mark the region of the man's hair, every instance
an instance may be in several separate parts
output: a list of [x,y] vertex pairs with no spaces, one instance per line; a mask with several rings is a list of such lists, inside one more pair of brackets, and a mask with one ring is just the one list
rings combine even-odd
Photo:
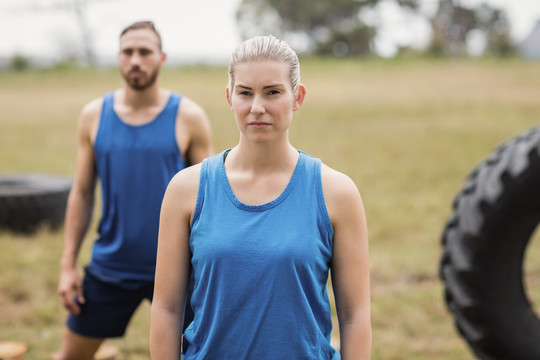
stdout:
[[162,48],[162,42],[160,33],[159,33],[155,27],[153,22],[151,21],[139,21],[130,25],[123,29],[120,35],[120,38],[128,32],[132,30],[145,29],[147,29],[153,31],[156,35],[158,39],[158,47],[161,52]]

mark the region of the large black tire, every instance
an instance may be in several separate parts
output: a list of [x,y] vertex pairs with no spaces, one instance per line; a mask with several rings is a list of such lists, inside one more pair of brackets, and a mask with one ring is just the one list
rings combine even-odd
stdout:
[[478,358],[484,360],[540,360],[540,321],[527,297],[523,280],[523,261],[526,248],[532,235],[540,220],[540,128],[534,128],[502,144],[483,162],[476,167],[468,177],[464,187],[457,195],[453,204],[453,212],[446,225],[442,236],[443,250],[439,273],[444,284],[445,301],[454,318],[456,327]]
[[13,232],[30,234],[43,226],[48,226],[52,229],[58,229],[63,223],[67,199],[71,186],[71,180],[63,177],[43,174],[12,174],[0,176],[0,229],[9,230]]

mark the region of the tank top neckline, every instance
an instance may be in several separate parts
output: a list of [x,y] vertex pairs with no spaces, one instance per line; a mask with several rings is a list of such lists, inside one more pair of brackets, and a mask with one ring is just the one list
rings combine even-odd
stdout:
[[238,208],[250,211],[264,211],[272,208],[278,205],[285,200],[294,187],[300,175],[305,160],[303,151],[297,150],[299,154],[298,160],[292,175],[286,187],[278,197],[266,203],[255,205],[247,204],[239,200],[234,193],[230,184],[226,173],[224,164],[227,156],[231,149],[227,149],[223,153],[219,158],[219,168],[218,166],[219,175],[228,197],[233,204]]
[[145,123],[136,125],[135,124],[131,124],[122,119],[118,114],[114,108],[114,92],[112,92],[110,96],[110,107],[111,111],[114,115],[114,116],[119,122],[125,126],[133,128],[141,128],[149,126],[157,121],[161,116],[168,108],[171,104],[174,98],[173,92],[171,92],[167,101],[164,107],[160,110],[156,116],[149,121]]

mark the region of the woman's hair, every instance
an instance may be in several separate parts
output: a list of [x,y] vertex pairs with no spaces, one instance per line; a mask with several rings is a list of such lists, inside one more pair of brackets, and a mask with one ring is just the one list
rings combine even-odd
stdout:
[[278,39],[271,35],[251,38],[241,43],[236,49],[231,56],[228,67],[228,72],[229,78],[228,87],[231,92],[234,85],[234,73],[236,64],[247,63],[257,61],[274,61],[284,63],[289,66],[289,77],[294,94],[297,93],[300,81],[300,70],[299,61],[297,55],[285,41]]

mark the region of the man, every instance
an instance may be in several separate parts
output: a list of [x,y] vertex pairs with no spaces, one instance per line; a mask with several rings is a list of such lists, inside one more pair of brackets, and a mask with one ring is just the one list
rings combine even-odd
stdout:
[[[152,299],[160,206],[164,192],[172,176],[181,169],[201,161],[212,153],[210,124],[203,109],[191,100],[160,87],[158,75],[166,60],[166,55],[162,50],[160,36],[151,22],[137,22],[124,29],[120,36],[119,67],[124,80],[123,87],[87,104],[81,112],[78,129],[78,149],[75,178],[68,200],[65,224],[65,239],[58,290],[63,305],[69,312],[61,348],[54,358],[61,359],[91,360],[104,339],[122,336],[133,313],[144,299]],[[98,230],[99,235],[93,246],[92,256],[82,282],[76,268],[76,261],[85,235],[89,227],[94,201],[94,191],[99,177],[102,194],[102,212]]]

